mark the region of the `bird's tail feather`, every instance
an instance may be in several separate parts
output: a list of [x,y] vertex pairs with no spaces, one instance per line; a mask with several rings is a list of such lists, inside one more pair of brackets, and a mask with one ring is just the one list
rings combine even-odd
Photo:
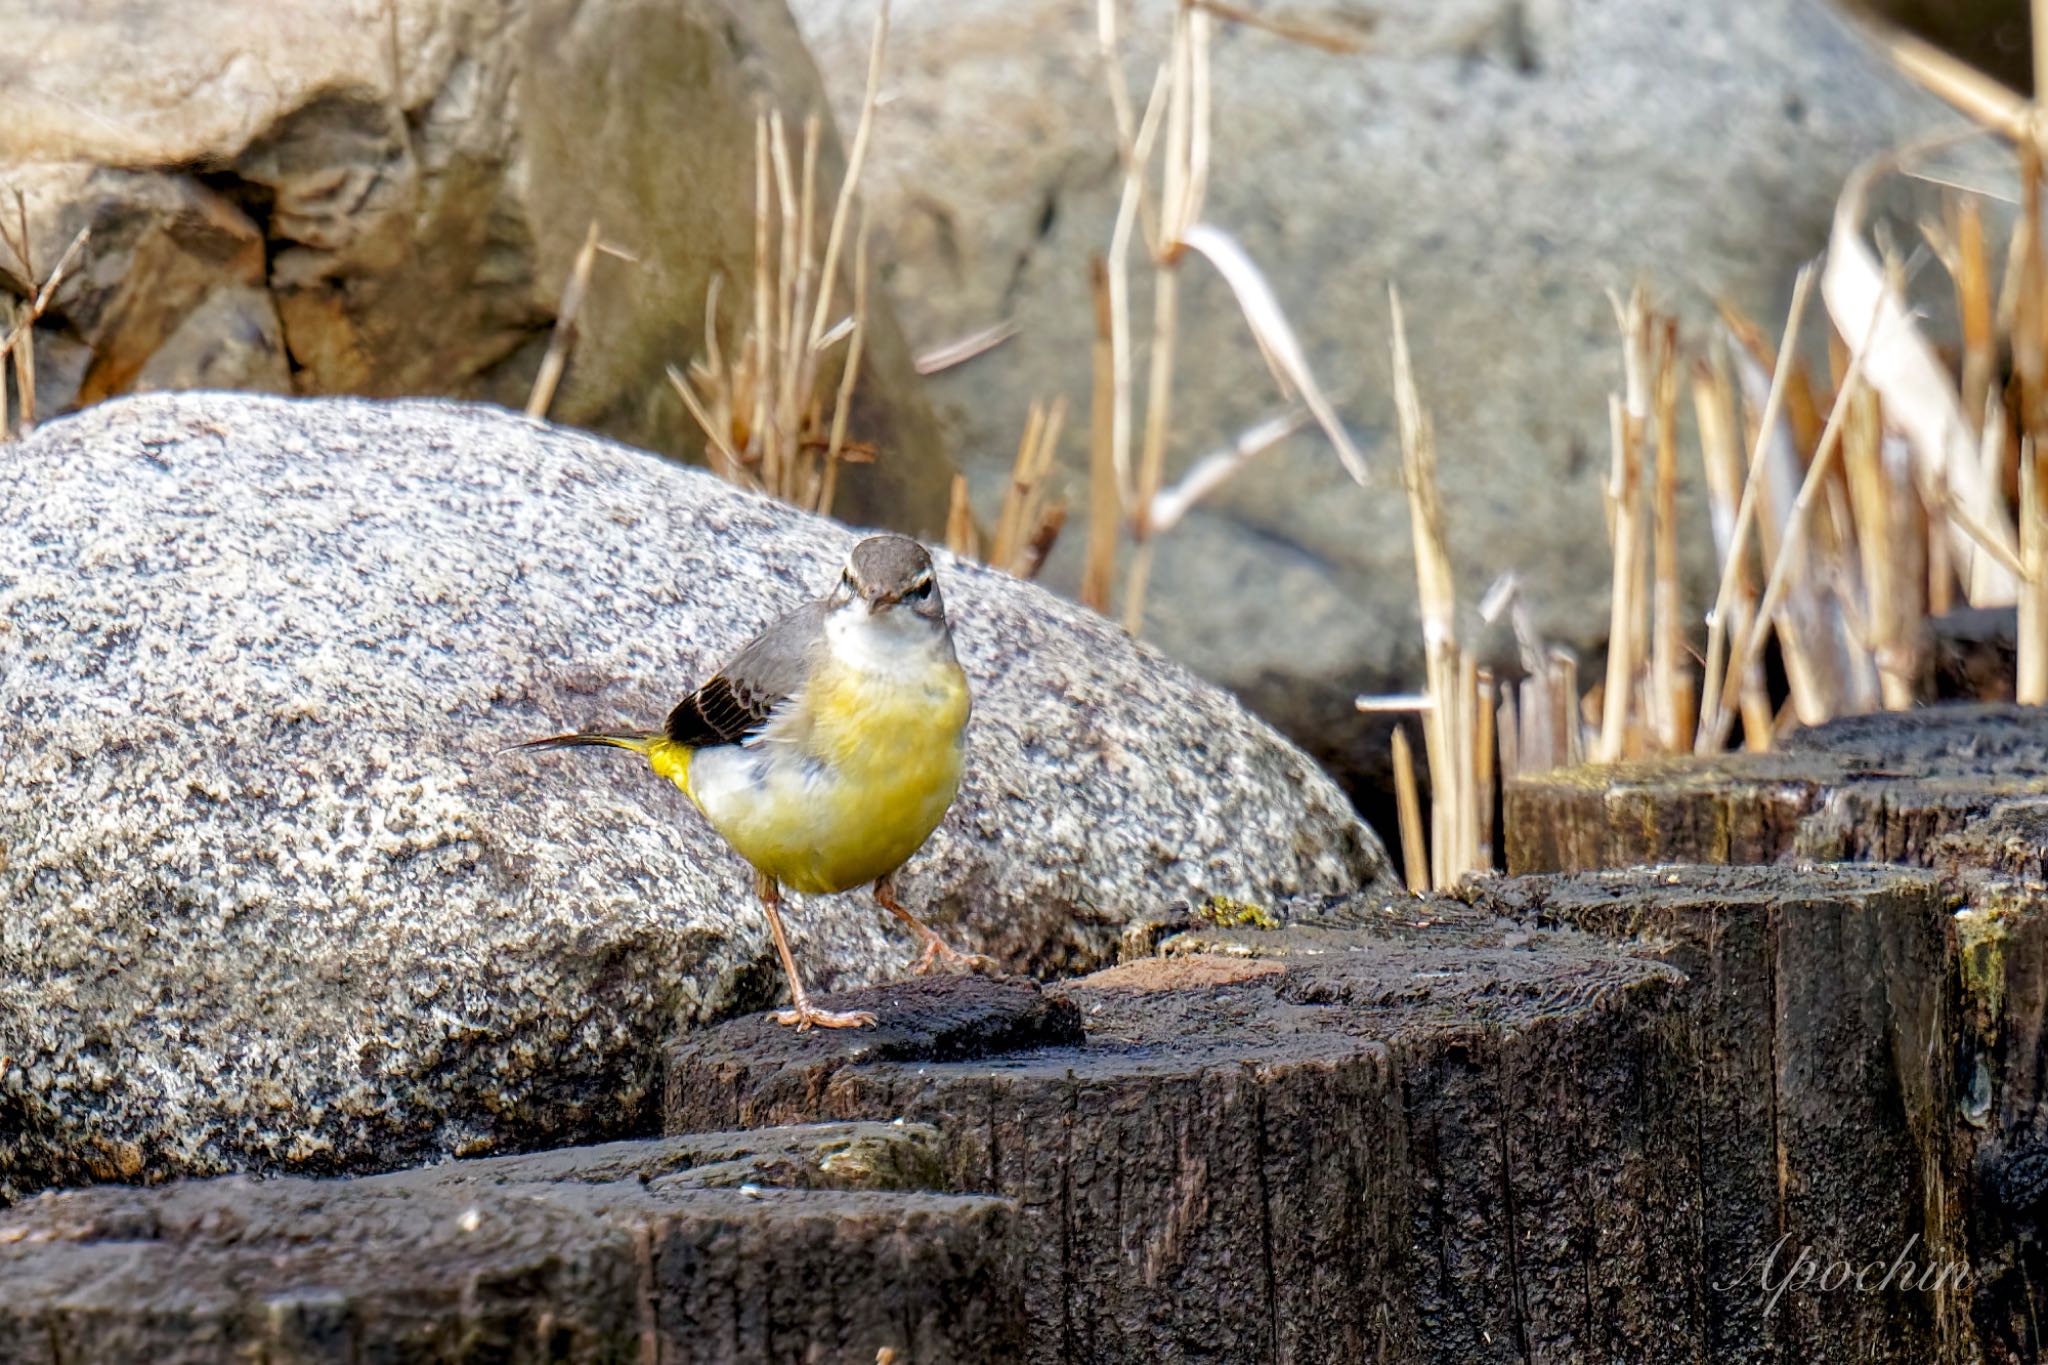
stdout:
[[525,742],[510,746],[507,751],[545,751],[577,747],[598,746],[622,748],[645,754],[650,752],[651,746],[662,737],[656,734],[617,734],[590,732],[579,732],[553,736]]
[[685,792],[689,792],[689,773],[691,748],[677,743],[661,733],[624,733],[577,732],[538,739],[511,746],[506,752],[523,751],[546,751],[579,747],[611,747],[625,749],[645,755],[656,773],[672,781]]

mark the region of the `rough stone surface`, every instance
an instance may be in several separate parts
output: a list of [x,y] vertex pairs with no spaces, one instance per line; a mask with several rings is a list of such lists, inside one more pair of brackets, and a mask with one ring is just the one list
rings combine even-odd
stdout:
[[[501,756],[502,745],[569,727],[656,723],[683,690],[773,618],[830,584],[853,533],[647,455],[480,407],[163,394],[100,405],[0,453],[0,953],[0,1172],[7,1186],[248,1169],[329,1172],[651,1131],[659,1043],[675,1027],[769,1004],[782,987],[747,873],[676,790],[626,753]],[[941,556],[941,574],[976,697],[963,797],[903,879],[904,896],[956,940],[1029,972],[1084,969],[1111,958],[1126,927],[1178,901],[1251,900],[1385,883],[1380,845],[1315,766],[1215,689],[1050,593]],[[865,896],[795,900],[789,917],[802,968],[821,989],[900,975],[912,948]]]
[[[522,403],[548,341],[570,269],[592,219],[639,263],[600,260],[583,307],[576,356],[551,408],[555,418],[665,453],[695,455],[703,440],[662,373],[702,353],[706,290],[720,273],[728,354],[751,302],[756,109],[778,106],[796,127],[825,104],[816,69],[780,0],[399,0],[371,5],[278,6],[262,0],[166,7],[87,0],[0,0],[0,186],[25,194],[35,274],[44,276],[81,226],[92,226],[92,243],[36,333],[45,412],[141,389],[224,387],[309,394],[443,395]],[[881,460],[846,472],[840,507],[857,519],[935,535],[944,524],[950,475],[933,415],[885,297],[876,292],[852,434],[882,446]],[[0,292],[26,293],[27,266],[0,249]],[[842,156],[828,128],[820,182],[836,188]]]
[[873,1158],[915,1176],[930,1164],[934,1134],[912,1126],[827,1125],[557,1151],[344,1181],[217,1179],[143,1191],[115,1188],[48,1194],[0,1216],[0,1363],[154,1365],[167,1361],[420,1362],[687,1360],[872,1362],[887,1350],[902,1360],[980,1362],[1012,1357],[1022,1339],[1019,1221],[1012,1207],[996,1199],[901,1192],[918,1186],[874,1177]]
[[[1765,0],[1727,8],[1674,0],[1312,0],[1257,8],[1368,44],[1347,58],[1222,24],[1214,46],[1214,147],[1205,218],[1237,235],[1262,268],[1377,469],[1374,487],[1353,487],[1321,438],[1304,436],[1269,456],[1163,541],[1147,634],[1346,771],[1382,767],[1387,734],[1350,710],[1353,692],[1415,681],[1422,650],[1388,376],[1387,282],[1402,288],[1419,386],[1436,422],[1451,551],[1468,602],[1503,568],[1521,570],[1546,633],[1585,649],[1602,642],[1609,614],[1600,488],[1608,473],[1607,395],[1620,386],[1619,350],[1605,289],[1644,279],[1698,325],[1722,295],[1775,328],[1796,267],[1820,249],[1842,177],[1860,159],[1951,116],[1866,49],[1818,0]],[[933,396],[982,495],[997,496],[1031,398],[1063,393],[1084,413],[1090,386],[1089,256],[1106,248],[1121,182],[1091,0],[895,0],[887,96],[866,181],[902,319],[918,345],[933,345],[1011,317],[1022,331],[992,354],[934,378]],[[1226,288],[1198,262],[1184,272],[1174,469],[1217,447],[1280,405]],[[793,0],[843,122],[858,99],[874,0]],[[1174,7],[1166,0],[1120,5],[1135,100],[1144,101]],[[1687,501],[1695,610],[1711,590],[1705,517]],[[1069,421],[1065,457],[1075,498],[1086,496],[1086,421]],[[1069,534],[1049,572],[1061,588],[1076,581],[1081,537]],[[1142,334],[1152,314],[1142,279],[1131,310]]]

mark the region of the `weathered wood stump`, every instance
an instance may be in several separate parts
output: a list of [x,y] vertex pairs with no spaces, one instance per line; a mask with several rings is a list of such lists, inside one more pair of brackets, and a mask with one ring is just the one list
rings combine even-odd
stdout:
[[[1955,1066],[1959,1043],[1952,991],[1955,901],[1934,874],[1897,867],[1811,867],[1694,867],[1503,879],[1474,885],[1464,894],[1474,905],[1543,925],[1570,926],[1621,942],[1684,973],[1682,1055],[1691,1061],[1688,1149],[1671,1156],[1697,1166],[1706,1291],[1701,1300],[1703,1357],[1712,1360],[1977,1360],[1968,1289],[1953,1282],[1970,1259],[1965,1172],[1950,1159],[1960,1091]],[[1866,1286],[1903,1257],[1893,1288],[1880,1292],[1796,1285],[1768,1304],[1769,1288],[1793,1275],[1803,1252],[1817,1265],[1882,1263]],[[1955,1268],[1934,1284],[1933,1266]]]
[[[1849,719],[1797,735],[1782,754],[1577,770],[1518,782],[1508,793],[1510,858],[1521,869],[1696,858],[1743,863],[1847,858],[1931,865],[1944,887],[1952,913],[1911,953],[1893,928],[1858,961],[1838,957],[1846,939],[1813,961],[1807,932],[1786,938],[1787,919],[1773,923],[1768,951],[1780,992],[1860,1002],[1861,1024],[1801,1028],[1786,998],[1776,1031],[1748,1033],[1782,1050],[1788,1037],[1819,1036],[1848,1051],[1831,1065],[1807,1068],[1777,1103],[1834,1104],[1844,1062],[1893,1050],[1903,1059],[1912,1029],[1894,1012],[1889,1045],[1877,1021],[1907,1004],[1938,1023],[1927,1045],[1940,1067],[1900,1068],[1897,1113],[1871,1112],[1831,1140],[1853,1159],[1896,1170],[1921,1161],[1925,1173],[1910,1185],[1928,1208],[1921,1245],[1933,1247],[1942,1228],[1972,1275],[1968,1293],[1951,1296],[1969,1314],[1969,1331],[1986,1358],[2031,1362],[2048,1347],[2048,1028],[2048,734],[2048,712],[2009,706],[1947,706],[1913,713]],[[1717,924],[1710,980],[1725,980],[1732,928]],[[1627,915],[1574,913],[1571,922],[1603,932],[1619,931]],[[1837,869],[1801,867],[1795,873],[1817,889],[1840,875]],[[1502,910],[1529,894],[1512,878],[1493,894]],[[1874,1132],[1896,1144],[1888,1158],[1868,1149]],[[1921,1092],[1934,1098],[1908,1115],[1905,1099]],[[1934,1327],[1942,1333],[1948,1309],[1936,1304]]]
[[[1139,961],[1041,993],[1028,983],[954,979],[850,993],[834,1001],[882,1015],[875,1032],[798,1035],[753,1018],[679,1040],[671,1050],[666,1115],[671,1132],[856,1115],[931,1123],[941,1134],[947,1188],[1002,1193],[1025,1213],[1030,1359],[1042,1361],[1282,1361],[1693,1360],[1704,1271],[1697,1228],[1698,1174],[1679,1154],[1693,1142],[1693,1068],[1683,1058],[1676,971],[1581,933],[1525,929],[1452,902],[1351,905],[1345,927],[1290,928],[1258,948]],[[1011,1048],[966,1049],[962,1017],[1016,1016]]]
[[1956,916],[1955,1007],[1960,1037],[1956,1062],[1963,1088],[1957,1157],[1972,1178],[1971,1225],[1979,1317],[2004,1340],[2021,1344],[2008,1358],[2037,1361],[2048,1350],[2048,1138],[2048,885],[2048,800],[2022,799],[2001,805],[1935,844],[1934,862],[1963,903]]
[[1791,859],[1929,863],[1936,842],[2013,797],[2048,794],[2048,710],[2004,705],[1954,705],[1846,718],[1794,734],[1781,752],[1656,760],[1576,768],[1514,779],[1503,796],[1507,859],[1510,872],[1568,871],[1672,863],[1768,863]]
[[936,1181],[938,1148],[931,1131],[870,1124],[597,1146],[345,1180],[222,1178],[145,1189],[110,1187],[42,1195],[0,1216],[0,1362],[60,1365],[262,1360],[267,1362],[736,1361],[875,1361],[886,1347],[899,1360],[983,1362],[1012,1358],[1022,1349],[1019,1222],[1014,1206],[998,1199],[895,1191]]

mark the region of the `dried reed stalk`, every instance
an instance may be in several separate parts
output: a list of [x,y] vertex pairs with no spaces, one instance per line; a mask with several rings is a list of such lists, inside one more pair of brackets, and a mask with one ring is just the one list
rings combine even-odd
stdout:
[[21,266],[30,295],[10,310],[12,323],[0,345],[0,439],[10,438],[5,372],[10,358],[14,368],[15,419],[10,436],[26,436],[36,424],[36,384],[33,327],[45,314],[91,237],[91,226],[82,227],[67,246],[46,278],[39,279],[33,258],[24,198],[16,191],[17,226],[10,231],[0,219],[0,243],[6,244]]
[[1693,683],[1685,659],[1686,625],[1680,576],[1678,501],[1679,469],[1677,320],[1664,317],[1658,330],[1653,402],[1656,425],[1656,475],[1653,514],[1654,581],[1649,718],[1658,749],[1669,754],[1689,749],[1693,724]]
[[1765,451],[1777,423],[1796,346],[1799,328],[1813,281],[1811,265],[1798,271],[1768,394],[1759,417],[1757,433],[1723,559],[1721,576],[1709,622],[1709,640],[1695,752],[1714,753],[1725,747],[1732,716],[1724,703],[1728,642],[1728,615],[1746,551],[1745,547],[1765,469]]
[[[1812,503],[1828,476],[1866,359],[1879,342],[1878,328],[1886,313],[1874,310],[1861,346],[1855,349],[1841,389],[1828,414],[1827,421],[1792,508],[1782,542],[1772,562],[1759,610],[1732,656],[1730,681],[1739,670],[1753,665],[1761,658],[1764,624],[1773,619],[1784,602],[1794,573],[1802,561],[1800,550]],[[1780,627],[1779,637],[1789,670],[1796,666],[1804,651],[1793,648],[1794,634]],[[1801,720],[1814,725],[1840,709],[1839,697],[1830,698],[1818,716],[1802,713]]]
[[1850,404],[1842,439],[1843,459],[1854,523],[1858,530],[1865,621],[1864,640],[1877,666],[1881,702],[1887,710],[1907,709],[1913,704],[1915,643],[1913,625],[1920,593],[1917,573],[1901,574],[1901,568],[1918,560],[1904,536],[1893,502],[1896,497],[1884,464],[1881,406],[1876,394],[1866,386],[1836,399]]
[[574,260],[558,309],[549,344],[530,391],[524,414],[530,421],[539,422],[545,417],[566,367],[577,333],[577,320],[587,293],[595,262],[600,250],[623,256],[617,249],[602,247],[599,222],[594,218],[589,224],[585,239]]
[[1859,226],[1874,177],[1902,161],[1908,152],[1869,161],[1850,174],[1837,204],[1821,288],[1838,331],[1853,344],[1863,340],[1869,319],[1870,353],[1861,357],[1868,382],[1882,396],[1887,424],[1902,432],[1913,450],[1923,500],[1935,505],[1934,487],[1945,486],[1951,532],[1950,557],[1962,569],[1969,601],[1980,606],[2013,601],[2018,580],[2005,565],[2016,558],[2016,540],[1995,479],[1978,460],[1978,437],[1964,415],[1957,387],[1900,296],[1898,286],[1865,244]]
[[[1169,50],[1142,118],[1137,115],[1123,73],[1114,0],[1098,0],[1097,31],[1109,83],[1125,181],[1107,261],[1111,401],[1107,442],[1133,547],[1124,592],[1123,622],[1133,634],[1141,631],[1158,536],[1171,527],[1157,520],[1165,512],[1175,521],[1269,444],[1242,439],[1230,450],[1204,460],[1171,496],[1164,496],[1178,346],[1180,269],[1190,250],[1205,258],[1224,277],[1283,396],[1300,400],[1328,436],[1355,480],[1364,481],[1364,462],[1306,362],[1306,357],[1263,275],[1230,234],[1200,220],[1211,164],[1212,80],[1210,53],[1217,16],[1253,22],[1261,17],[1189,0],[1175,6]],[[1132,423],[1127,261],[1131,234],[1142,227],[1153,264],[1153,322],[1142,435],[1135,473],[1128,456]],[[1157,195],[1147,187],[1152,145],[1164,133]],[[1262,24],[1290,37],[1289,25]]]
[[1498,763],[1498,786],[1503,789],[1525,770],[1524,761],[1526,751],[1521,728],[1518,701],[1522,686],[1509,683],[1500,687],[1496,723]]
[[1426,689],[1430,704],[1423,714],[1424,746],[1431,782],[1431,885],[1448,888],[1474,867],[1477,847],[1477,766],[1472,755],[1476,683],[1469,663],[1462,659],[1455,633],[1456,587],[1446,540],[1432,424],[1415,384],[1398,289],[1389,288],[1394,395],[1402,455],[1403,484],[1409,500],[1421,622],[1424,636]]
[[[861,113],[819,259],[817,181],[822,139],[822,120],[806,118],[799,152],[792,154],[788,129],[778,110],[757,119],[753,283],[749,326],[727,362],[719,337],[716,302],[719,282],[715,279],[706,299],[705,356],[692,363],[686,376],[670,369],[670,381],[705,434],[711,463],[723,476],[814,512],[830,513],[843,464],[869,461],[873,451],[848,439],[847,429],[867,333],[868,233],[865,217],[853,231],[852,312],[833,323],[842,282],[840,269],[873,124],[888,30],[888,5],[877,8]],[[825,358],[843,341],[847,345],[828,420],[819,389]]]
[[2048,703],[2048,492],[2039,468],[2040,448],[2030,436],[2023,441],[2020,462],[2020,536],[2023,570],[2018,608],[2016,701],[2027,706]]
[[864,213],[856,237],[854,277],[853,324],[834,404],[834,410],[825,452],[819,491],[810,504],[820,515],[830,515],[835,498],[839,469],[847,460],[846,436],[853,395],[860,371],[867,331],[869,275],[868,222]]
[[1425,894],[1432,888],[1431,868],[1425,848],[1420,802],[1411,746],[1404,727],[1397,725],[1393,731],[1392,752],[1398,819],[1406,882],[1409,890],[1416,894]]
[[1094,305],[1093,386],[1091,404],[1089,521],[1086,551],[1079,595],[1083,604],[1104,615],[1109,615],[1121,511],[1116,462],[1117,373],[1115,368],[1110,275],[1107,258],[1098,256],[1091,262],[1091,293]]
[[1065,398],[1058,398],[1048,407],[1037,401],[1032,402],[1025,431],[1013,463],[1012,477],[1004,496],[987,562],[1018,577],[1033,577],[1065,516],[1064,504],[1048,505],[1045,491],[1065,416]]
[[1640,575],[1638,557],[1641,545],[1641,463],[1631,424],[1620,396],[1610,396],[1612,463],[1608,493],[1612,547],[1608,650],[1601,725],[1593,756],[1595,762],[1614,762],[1623,756],[1629,697],[1642,643],[1637,633],[1636,590]]
[[979,558],[978,539],[973,518],[967,479],[964,475],[956,473],[952,481],[946,529],[946,545],[951,552],[963,558]]
[[962,365],[992,351],[1017,335],[1021,329],[1015,319],[1006,319],[950,342],[918,352],[913,360],[913,367],[919,375],[928,377]]

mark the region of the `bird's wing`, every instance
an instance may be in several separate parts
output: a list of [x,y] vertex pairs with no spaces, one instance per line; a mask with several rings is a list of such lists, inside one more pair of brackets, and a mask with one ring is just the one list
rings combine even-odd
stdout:
[[667,719],[665,734],[671,742],[692,748],[738,743],[764,730],[776,709],[796,693],[805,679],[811,654],[822,638],[825,603],[818,599],[779,619],[740,651],[721,670],[676,706]]

